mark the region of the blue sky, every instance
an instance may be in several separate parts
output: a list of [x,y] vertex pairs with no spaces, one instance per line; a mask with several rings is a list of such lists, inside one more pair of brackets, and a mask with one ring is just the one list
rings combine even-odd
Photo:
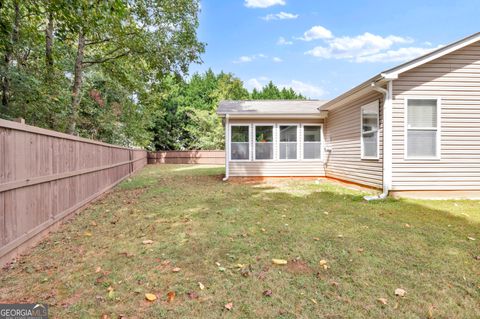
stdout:
[[330,99],[384,70],[473,33],[479,31],[480,7],[478,0],[473,1],[367,1],[277,0],[201,0],[199,39],[207,43],[206,52],[202,57],[204,64],[192,65],[191,72],[201,72],[211,68],[216,72],[222,71],[231,72],[243,80],[247,88],[259,87],[271,80],[277,85],[292,87],[310,98]]

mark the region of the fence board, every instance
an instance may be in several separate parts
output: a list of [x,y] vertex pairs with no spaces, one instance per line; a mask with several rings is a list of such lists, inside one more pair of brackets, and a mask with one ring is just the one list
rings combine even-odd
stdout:
[[225,164],[225,151],[201,151],[195,150],[193,151],[168,151],[148,152],[148,163],[151,164]]
[[20,252],[51,227],[92,200],[96,198],[119,182],[147,164],[147,153],[143,150],[135,150],[69,135],[0,119],[0,262],[5,262],[16,253]]

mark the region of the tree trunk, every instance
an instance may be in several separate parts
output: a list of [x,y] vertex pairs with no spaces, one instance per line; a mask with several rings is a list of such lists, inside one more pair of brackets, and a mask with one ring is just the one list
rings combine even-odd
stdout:
[[46,74],[46,78],[48,81],[51,77],[53,72],[53,66],[54,62],[53,57],[53,48],[52,50],[53,42],[53,38],[54,24],[53,13],[49,11],[48,16],[48,22],[45,31],[45,52]]
[[77,52],[75,64],[74,69],[74,77],[72,89],[72,94],[71,109],[72,113],[69,131],[70,134],[76,134],[76,125],[78,118],[78,112],[80,101],[80,94],[82,86],[83,74],[83,65],[85,42],[85,36],[81,30],[79,33]]
[[13,46],[17,43],[19,34],[20,15],[19,2],[15,0],[14,5],[14,14],[15,14],[12,32],[11,36],[10,43],[8,43],[6,47],[4,59],[5,63],[5,73],[2,79],[2,106],[7,110],[9,106],[10,94],[10,89],[9,68],[13,55]]

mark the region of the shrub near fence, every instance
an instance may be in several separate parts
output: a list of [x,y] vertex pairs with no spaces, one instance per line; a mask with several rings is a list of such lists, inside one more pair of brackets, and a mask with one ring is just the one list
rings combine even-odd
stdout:
[[194,150],[189,151],[168,151],[148,152],[148,163],[151,164],[225,164],[225,151],[212,151]]
[[130,149],[64,134],[27,125],[0,119],[0,262],[5,262],[37,239],[52,226],[111,188],[132,173],[146,165],[147,161],[146,151]]

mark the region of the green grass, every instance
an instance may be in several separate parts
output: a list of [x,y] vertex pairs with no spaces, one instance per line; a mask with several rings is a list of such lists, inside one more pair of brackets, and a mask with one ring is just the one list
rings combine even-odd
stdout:
[[[218,318],[480,318],[480,261],[473,258],[480,254],[480,203],[476,201],[424,201],[392,200],[365,203],[362,193],[327,182],[318,184],[313,181],[281,181],[277,183],[255,184],[225,183],[221,181],[222,168],[208,168],[197,166],[150,166],[69,221],[18,262],[0,272],[0,302],[47,302],[53,318],[98,318],[103,315],[114,318]],[[272,257],[290,261],[284,266],[272,265]],[[145,292],[158,295],[156,302],[145,301]],[[403,297],[395,297],[395,288],[403,288],[408,293]],[[176,299],[167,303],[167,294],[175,291]],[[318,264],[325,259],[329,268],[325,269]],[[230,302],[234,303],[231,311],[223,307]],[[273,291],[270,297],[262,295],[265,290]],[[173,267],[181,267],[180,272],[172,272]],[[386,306],[377,298],[387,298]],[[153,244],[143,244],[143,240],[152,240]],[[204,290],[199,289],[198,281],[205,286]]]

